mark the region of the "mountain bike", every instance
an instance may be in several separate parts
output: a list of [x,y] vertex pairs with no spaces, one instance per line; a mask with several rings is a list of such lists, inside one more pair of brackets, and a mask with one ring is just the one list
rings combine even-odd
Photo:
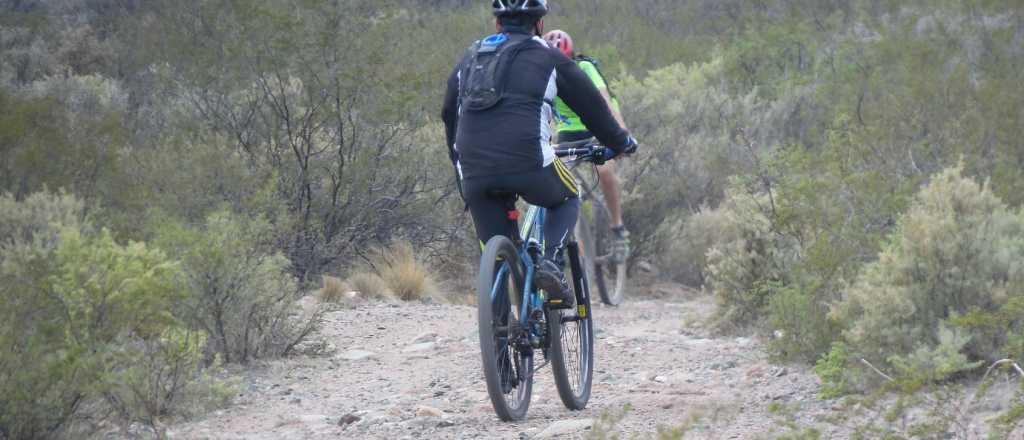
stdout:
[[[599,188],[599,179],[595,169],[591,168],[589,172],[583,167],[574,167],[572,171],[581,190],[581,212],[574,233],[586,258],[584,258],[585,269],[589,278],[595,282],[601,299],[604,304],[616,306],[621,304],[626,295],[628,275],[628,257],[617,244],[611,230],[611,217]],[[592,142],[592,140],[585,140],[579,142]]]
[[[510,221],[517,222],[518,237],[494,236],[484,245],[477,286],[479,334],[484,372],[488,393],[496,413],[502,421],[513,421],[525,418],[531,399],[534,373],[546,365],[551,364],[558,393],[564,405],[571,410],[583,410],[590,397],[593,369],[593,320],[591,309],[589,280],[584,268],[587,263],[575,238],[570,237],[566,247],[568,266],[565,271],[576,298],[576,306],[571,308],[557,308],[545,302],[545,293],[534,286],[534,277],[542,260],[545,208],[530,205],[520,220],[514,194],[493,193],[492,195],[505,201]],[[605,148],[591,144],[560,145],[555,148],[557,157],[574,158],[568,163],[572,167],[583,162],[597,162]],[[543,356],[544,364],[536,365],[538,351]]]

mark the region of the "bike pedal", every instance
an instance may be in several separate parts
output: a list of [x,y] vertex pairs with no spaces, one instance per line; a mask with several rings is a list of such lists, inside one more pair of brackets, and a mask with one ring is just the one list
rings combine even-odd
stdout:
[[568,309],[572,308],[572,306],[564,303],[562,300],[558,299],[552,299],[548,301],[548,304],[551,308],[556,309]]

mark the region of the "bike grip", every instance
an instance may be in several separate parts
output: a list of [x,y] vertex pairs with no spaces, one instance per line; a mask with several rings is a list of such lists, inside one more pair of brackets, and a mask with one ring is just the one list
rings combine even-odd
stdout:
[[629,155],[634,154],[637,150],[639,145],[637,141],[634,137],[630,136],[628,139],[627,146],[623,149],[623,153]]
[[606,147],[604,147],[601,155],[602,157],[602,161],[605,162],[614,159],[618,154],[616,151],[610,148]]

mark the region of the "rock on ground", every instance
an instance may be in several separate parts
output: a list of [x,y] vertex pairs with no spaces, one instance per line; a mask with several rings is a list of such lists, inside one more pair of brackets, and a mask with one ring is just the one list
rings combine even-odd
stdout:
[[594,419],[571,419],[569,420],[563,420],[555,422],[550,425],[542,431],[535,438],[542,439],[555,438],[571,434],[590,429],[594,423]]

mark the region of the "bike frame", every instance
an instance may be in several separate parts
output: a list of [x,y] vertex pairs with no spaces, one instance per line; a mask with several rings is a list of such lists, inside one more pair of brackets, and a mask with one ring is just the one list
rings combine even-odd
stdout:
[[[543,237],[543,226],[546,209],[531,204],[527,211],[522,225],[520,229],[519,243],[517,243],[522,261],[529,262],[524,278],[524,282],[522,298],[527,300],[521,301],[521,307],[520,322],[525,326],[528,322],[530,315],[529,310],[543,308],[543,300],[537,290],[530,291],[535,270],[534,260],[529,252],[529,237],[536,231],[540,231],[539,235]],[[539,245],[543,250],[544,242],[542,237]]]
[[[515,243],[518,249],[520,258],[526,267],[524,278],[524,284],[521,298],[526,300],[520,300],[520,324],[527,328],[531,310],[543,308],[543,300],[538,290],[531,290],[535,269],[533,258],[529,253],[528,238],[536,231],[542,232],[545,213],[545,209],[534,205],[530,205],[522,225],[519,229],[519,236]],[[501,281],[494,284],[491,293],[492,300],[496,297],[497,293],[504,288],[505,276],[510,268],[506,261],[500,268],[496,279]]]
[[[547,209],[530,204],[522,216],[516,208],[514,195],[497,192],[491,196],[504,199],[510,227],[505,236],[508,240],[488,241],[483,253],[496,261],[481,261],[481,276],[491,277],[489,286],[480,286],[480,332],[494,338],[493,342],[481,341],[481,348],[497,351],[493,354],[483,353],[484,369],[489,394],[500,418],[507,421],[518,420],[525,416],[535,372],[552,362],[556,385],[564,404],[571,409],[583,409],[590,393],[593,340],[590,312],[590,296],[589,281],[582,267],[580,245],[572,238],[565,248],[573,276],[573,289],[576,299],[575,313],[568,313],[559,308],[549,308],[541,291],[533,284],[544,247],[544,226]],[[581,144],[555,151],[559,157],[576,156],[575,163],[600,157],[603,147]],[[562,336],[566,323],[584,321],[577,334],[579,349],[568,355],[563,346],[568,343]],[[517,383],[526,384],[515,397],[516,405],[510,408],[507,396],[512,390],[505,382],[510,371],[519,375]],[[540,350],[545,359],[544,365],[534,366],[536,350]],[[570,362],[580,363],[574,374],[567,369]],[[484,302],[488,295],[491,307],[499,305],[504,311],[488,307]],[[518,318],[513,320],[510,315],[519,312]],[[484,316],[490,316],[490,322],[484,320]],[[559,351],[551,353],[553,346]],[[509,241],[514,249],[508,249]],[[522,281],[522,286],[513,285]],[[481,285],[486,278],[480,278]]]

